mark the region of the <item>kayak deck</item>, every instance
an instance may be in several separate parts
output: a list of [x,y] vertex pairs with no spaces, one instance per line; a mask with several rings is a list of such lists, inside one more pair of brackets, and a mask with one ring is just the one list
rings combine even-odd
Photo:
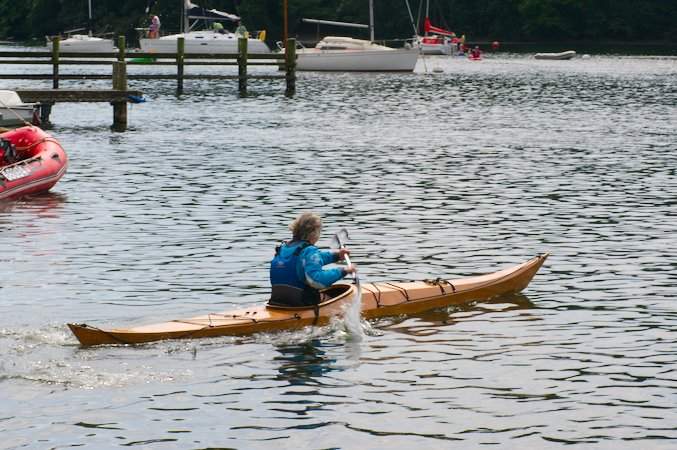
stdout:
[[[287,307],[264,305],[205,315],[124,329],[103,329],[84,324],[67,324],[83,346],[110,344],[135,344],[168,339],[184,339],[249,334],[299,328],[311,325],[326,325],[332,317],[341,315],[346,305],[350,304],[355,295],[356,285],[337,284],[322,292],[327,299],[315,307]],[[520,291],[525,289],[548,256],[547,252],[519,265],[489,274],[450,280],[441,279],[410,282],[393,282],[367,283],[362,285],[362,316],[366,319],[387,316],[416,313],[431,309],[489,299],[501,295]]]

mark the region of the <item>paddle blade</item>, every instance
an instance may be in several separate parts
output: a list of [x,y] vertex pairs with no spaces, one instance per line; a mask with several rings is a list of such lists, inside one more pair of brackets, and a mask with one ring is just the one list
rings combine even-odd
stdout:
[[348,240],[349,236],[347,230],[344,228],[340,230],[334,235],[334,238],[338,244],[339,248],[345,246]]

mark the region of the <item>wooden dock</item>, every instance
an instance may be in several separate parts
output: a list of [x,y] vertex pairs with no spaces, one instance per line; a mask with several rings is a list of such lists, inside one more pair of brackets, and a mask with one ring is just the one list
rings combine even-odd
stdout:
[[[131,97],[142,97],[142,91],[128,89],[128,80],[154,80],[177,79],[177,94],[184,93],[184,80],[203,80],[230,79],[238,81],[238,92],[241,97],[248,94],[247,81],[253,79],[280,79],[285,81],[284,95],[292,97],[296,90],[296,39],[287,39],[285,53],[249,54],[247,50],[247,39],[243,37],[238,40],[238,53],[228,54],[185,54],[185,38],[178,38],[176,53],[127,52],[124,35],[117,40],[118,50],[112,53],[60,53],[59,38],[54,38],[52,52],[0,51],[0,65],[34,65],[51,66],[51,73],[0,74],[0,79],[37,80],[52,80],[52,89],[15,89],[25,102],[39,102],[43,104],[41,115],[47,122],[53,105],[60,102],[107,102],[112,104],[114,110],[113,129],[123,131],[127,128],[127,104]],[[112,89],[61,89],[61,82],[67,80],[101,80],[112,79]],[[185,66],[238,66],[237,75],[221,74],[185,74]],[[127,74],[127,65],[160,66],[176,66],[176,74]],[[61,72],[62,66],[78,66],[111,65],[111,74],[91,73],[65,74]],[[250,74],[247,68],[251,66],[271,66],[284,70],[283,74]]]
[[112,129],[118,131],[125,131],[127,127],[127,120],[126,105],[130,100],[130,96],[141,98],[143,94],[137,90],[118,90],[112,89],[108,90],[92,89],[17,89],[16,91],[25,103],[40,103],[40,123],[50,125],[50,115],[54,104],[65,102],[100,102],[111,103],[114,109],[114,113]]

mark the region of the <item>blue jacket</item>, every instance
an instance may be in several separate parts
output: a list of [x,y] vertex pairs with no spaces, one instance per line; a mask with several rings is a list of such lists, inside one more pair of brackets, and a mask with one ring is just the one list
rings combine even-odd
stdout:
[[292,306],[298,306],[316,303],[319,298],[319,290],[328,287],[346,275],[345,270],[337,267],[325,269],[323,266],[337,261],[337,253],[329,251],[323,251],[305,241],[292,241],[280,245],[270,265],[270,278],[273,289],[271,301]]

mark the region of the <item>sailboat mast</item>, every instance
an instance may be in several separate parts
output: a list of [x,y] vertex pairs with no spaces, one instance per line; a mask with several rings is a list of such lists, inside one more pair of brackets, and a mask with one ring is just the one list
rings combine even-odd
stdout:
[[373,0],[369,0],[369,19],[370,35],[370,39],[373,43],[374,39],[374,28],[373,7]]
[[[428,21],[429,19],[429,0],[426,0],[426,5],[425,20]],[[425,33],[425,36],[428,36],[428,32],[426,28],[424,35]]]
[[284,0],[283,3],[283,42],[285,46],[288,38],[288,0]]
[[181,24],[181,33],[185,33],[189,31],[189,27],[188,12],[187,12],[190,3],[189,0],[179,0],[182,2],[182,6],[181,11],[182,11]]
[[89,36],[92,36],[92,4],[91,0],[88,0],[88,32]]
[[410,20],[411,23],[414,31],[414,35],[417,35],[417,27],[414,21],[414,20],[411,8],[409,2],[409,0],[405,0],[405,4],[406,4]]

